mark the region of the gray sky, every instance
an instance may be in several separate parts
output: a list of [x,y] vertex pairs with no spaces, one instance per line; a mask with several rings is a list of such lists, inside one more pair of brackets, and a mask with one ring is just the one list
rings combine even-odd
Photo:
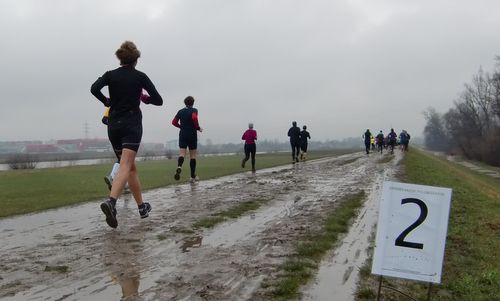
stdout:
[[463,88],[481,66],[487,71],[493,70],[495,55],[500,55],[500,1],[416,0],[196,0],[0,0],[0,55],[3,59],[0,77],[0,124],[0,141],[10,140],[83,138],[85,121],[89,127],[89,137],[106,137],[105,127],[100,122],[104,108],[89,92],[91,84],[106,71],[119,67],[114,52],[125,39],[134,41],[143,54],[136,68],[148,74],[164,99],[164,107],[143,106],[144,142],[163,142],[177,138],[178,131],[170,122],[188,94],[195,97],[203,133],[198,137],[203,142],[238,142],[249,121],[254,123],[260,139],[277,139],[284,142],[292,120],[308,126],[313,140],[339,139],[361,135],[367,127],[374,132],[406,129],[414,136],[420,136],[425,122],[421,112],[431,105],[441,112],[447,111]]

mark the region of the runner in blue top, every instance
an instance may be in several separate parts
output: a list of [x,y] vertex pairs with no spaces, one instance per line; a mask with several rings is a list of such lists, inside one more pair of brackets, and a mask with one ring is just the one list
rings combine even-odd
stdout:
[[186,157],[187,148],[189,148],[191,177],[191,182],[197,181],[196,168],[197,142],[197,131],[202,132],[202,128],[199,126],[198,117],[198,110],[193,107],[195,99],[191,96],[187,96],[184,100],[185,107],[183,109],[179,110],[172,121],[172,124],[180,129],[179,136],[179,146],[180,150],[178,160],[178,167],[176,168],[176,172],[174,176],[175,180],[179,180],[185,155]]
[[389,134],[388,135],[388,143],[390,147],[391,154],[395,153],[394,152],[394,149],[396,145],[397,137],[397,135],[393,128],[391,128],[391,130]]

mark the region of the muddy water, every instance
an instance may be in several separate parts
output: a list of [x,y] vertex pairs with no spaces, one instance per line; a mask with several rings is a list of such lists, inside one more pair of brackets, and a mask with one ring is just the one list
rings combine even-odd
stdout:
[[[388,180],[392,180],[394,169],[383,169],[376,175],[376,179],[367,192],[368,197],[346,236],[343,238],[338,247],[327,256],[321,264],[314,283],[303,289],[303,300],[326,301],[332,300],[332,295],[337,300],[344,300],[342,301],[354,300],[354,295],[358,278],[358,272],[365,262],[368,256],[367,249],[369,247],[371,235],[374,230],[377,222],[379,201],[381,197],[381,189],[383,181]],[[396,164],[400,158],[400,154],[396,154],[397,158],[391,164]]]
[[[383,174],[395,166],[378,162],[380,156],[365,156],[359,152],[335,158],[307,162],[289,166],[258,171],[256,175],[247,173],[211,180],[148,191],[143,196],[154,205],[150,218],[140,220],[134,201],[128,195],[118,203],[118,229],[109,229],[99,209],[99,201],[77,206],[35,214],[0,220],[0,299],[6,300],[266,300],[269,295],[262,283],[277,276],[279,266],[293,250],[293,245],[298,235],[316,227],[323,216],[345,194],[367,188],[374,194]],[[210,230],[192,228],[192,224],[202,218],[244,202],[257,199],[267,201],[261,208],[237,219],[227,221]],[[370,232],[369,220],[361,220],[354,223],[358,235]],[[368,241],[358,236],[342,245],[351,245],[351,250],[362,250],[364,245],[353,245],[354,241]],[[356,269],[352,268],[348,280],[355,279]],[[368,206],[362,216],[370,216]],[[356,252],[360,261],[364,251]],[[348,250],[339,253],[353,253]]]

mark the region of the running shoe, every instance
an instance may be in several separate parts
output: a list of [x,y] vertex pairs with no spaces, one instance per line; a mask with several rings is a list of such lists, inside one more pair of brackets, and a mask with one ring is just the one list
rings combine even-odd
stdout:
[[141,208],[139,208],[139,211],[141,218],[147,218],[149,215],[149,213],[152,209],[151,205],[147,202],[143,202],[144,206]]
[[117,212],[115,208],[112,204],[110,200],[108,200],[100,204],[101,209],[106,216],[106,221],[109,226],[115,229],[118,225],[117,219],[116,218]]
[[109,176],[105,176],[104,179],[104,180],[107,185],[109,190],[113,189],[112,188],[113,177],[112,179],[112,177],[108,175]]
[[176,172],[174,176],[175,181],[176,180],[179,180],[180,179],[180,175],[182,170],[180,166],[178,168],[177,166]]
[[197,176],[193,177],[191,177],[190,180],[191,183],[196,183],[194,182],[199,181],[199,177]]

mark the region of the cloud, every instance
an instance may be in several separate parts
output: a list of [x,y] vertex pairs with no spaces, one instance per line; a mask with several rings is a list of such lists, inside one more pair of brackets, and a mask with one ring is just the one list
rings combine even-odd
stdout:
[[[420,112],[431,106],[443,111],[450,107],[463,85],[482,65],[487,71],[500,47],[497,37],[500,20],[496,16],[500,3],[490,0],[478,4],[467,1],[458,2],[447,0],[402,1],[398,0],[300,1],[234,0],[117,1],[7,0],[0,3],[0,34],[4,39],[0,52],[4,60],[0,77],[2,93],[0,119],[5,132],[0,133],[0,140],[83,137],[83,123],[89,122],[92,136],[106,136],[99,122],[103,107],[89,92],[90,84],[106,71],[118,67],[114,52],[125,39],[134,40],[143,54],[137,67],[150,76],[165,100],[164,108],[144,107],[144,141],[163,141],[175,139],[178,130],[169,124],[186,95],[193,95],[200,112],[200,122],[206,130],[201,137],[217,142],[238,141],[248,122],[253,120],[261,138],[286,140],[286,132],[292,119],[307,125],[315,139],[337,139],[358,135],[368,127],[376,129],[405,128],[418,137],[425,122]],[[19,116],[23,116],[25,126],[16,126]]]

